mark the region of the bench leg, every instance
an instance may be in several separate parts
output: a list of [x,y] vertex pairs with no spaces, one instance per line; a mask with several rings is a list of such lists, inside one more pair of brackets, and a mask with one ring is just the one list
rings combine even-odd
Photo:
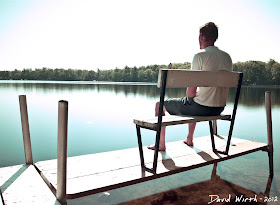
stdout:
[[266,188],[264,192],[265,195],[268,196],[269,196],[271,188],[273,178],[269,176],[267,183]]
[[266,112],[267,130],[268,149],[267,151],[268,151],[269,162],[270,176],[272,178],[274,173],[273,168],[273,144],[272,127],[272,123],[271,106],[271,96],[270,92],[267,91],[265,94],[265,98]]
[[153,169],[151,170],[147,170],[153,173],[154,174],[156,174],[157,165],[158,155],[159,149],[160,137],[161,131],[161,127],[158,126],[156,133],[156,137],[155,146],[154,154]]
[[[153,169],[146,167],[145,164],[143,150],[141,135],[140,128],[137,124],[136,126],[137,134],[138,144],[140,156],[141,165],[142,171],[144,170],[149,172],[155,174],[155,172],[157,164],[157,160],[154,160]],[[155,152],[155,156],[158,152],[158,148],[156,153],[156,149]],[[157,158],[158,157],[154,158],[157,159]]]
[[270,178],[273,178],[274,174],[273,161],[273,149],[271,145],[268,145],[269,148],[268,149],[269,165],[269,170],[270,176],[269,174]]
[[138,143],[138,144],[140,156],[141,165],[142,169],[145,168],[144,158],[143,153],[142,141],[141,136],[140,128],[137,124],[136,126],[137,133]]
[[209,121],[209,125],[211,137],[212,147],[213,152],[216,152],[217,151],[215,147],[214,134],[213,128],[212,121]]
[[[209,121],[210,130],[211,134],[212,145],[213,151],[214,152],[226,155],[228,155],[228,153],[230,145],[232,134],[234,123],[234,122],[232,119],[231,122],[229,132],[228,138],[225,151],[222,151],[218,150],[215,148],[214,135],[215,133],[217,136],[217,127],[216,120],[214,120],[213,123],[215,125],[212,126],[212,121]],[[211,127],[212,127],[212,131],[211,132]],[[213,127],[214,126],[214,129]]]
[[213,120],[213,131],[214,135],[217,135],[217,120]]
[[[232,130],[233,127],[231,127],[230,133],[227,144],[226,151],[221,151],[216,149],[215,145],[214,134],[215,130],[213,129],[213,125],[212,121],[209,121],[209,124],[211,136],[212,148],[213,152],[227,155],[228,153],[229,145],[231,140],[231,136]],[[217,123],[214,123],[214,127],[215,125]]]

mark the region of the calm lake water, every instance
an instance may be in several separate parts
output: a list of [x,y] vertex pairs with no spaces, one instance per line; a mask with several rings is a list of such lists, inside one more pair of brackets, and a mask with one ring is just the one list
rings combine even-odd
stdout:
[[[65,82],[27,81],[0,81],[0,167],[25,163],[24,155],[18,96],[27,95],[27,100],[33,157],[34,161],[39,161],[56,158],[57,122],[58,100],[65,100],[69,101],[68,142],[68,156],[72,156],[137,147],[136,131],[132,119],[138,116],[150,116],[154,114],[154,104],[158,100],[159,92],[155,84],[113,83]],[[279,138],[280,132],[280,87],[243,87],[241,93],[233,135],[235,137],[267,143],[264,99],[265,91],[271,91],[274,145],[275,171],[276,178],[279,182],[280,165],[279,160],[280,152],[279,148],[280,142]],[[267,181],[268,173],[268,163],[267,154],[263,152],[258,152],[246,156],[220,163],[225,168],[219,173],[232,182],[238,181],[251,190],[258,191],[265,189],[265,184],[260,180]],[[187,125],[167,127],[167,142],[185,139],[187,132]],[[198,123],[194,137],[209,135],[208,123]],[[143,145],[154,144],[154,131],[143,131]],[[168,89],[166,97],[181,97],[185,95],[185,89]],[[229,122],[218,122],[218,133],[227,135]],[[228,103],[224,113],[228,113],[232,109],[234,95],[231,89]],[[238,179],[241,172],[243,177],[247,174],[258,177],[250,182]],[[274,182],[273,194],[279,194],[280,184]],[[176,186],[180,186],[182,182],[178,180]],[[204,170],[208,168],[201,168],[197,170]],[[263,184],[258,187],[258,183]]]

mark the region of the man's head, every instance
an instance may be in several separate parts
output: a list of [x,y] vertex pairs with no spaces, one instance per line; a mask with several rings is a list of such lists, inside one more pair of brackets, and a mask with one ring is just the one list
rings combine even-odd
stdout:
[[199,37],[200,49],[203,49],[209,46],[213,46],[218,37],[218,28],[213,22],[209,22],[207,23],[201,27],[200,28],[200,33]]

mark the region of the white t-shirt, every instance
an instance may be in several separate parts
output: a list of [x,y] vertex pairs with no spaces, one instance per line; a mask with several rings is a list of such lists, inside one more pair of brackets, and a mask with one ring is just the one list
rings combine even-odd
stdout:
[[[210,46],[206,48],[205,47],[204,52],[202,52],[198,53],[194,56],[192,64],[192,70],[218,71],[232,71],[232,62],[231,58],[228,53],[225,52],[218,49],[218,48],[214,46]],[[229,88],[203,87],[199,87],[195,96],[194,99],[195,102],[201,105],[212,107],[224,107],[226,104]]]

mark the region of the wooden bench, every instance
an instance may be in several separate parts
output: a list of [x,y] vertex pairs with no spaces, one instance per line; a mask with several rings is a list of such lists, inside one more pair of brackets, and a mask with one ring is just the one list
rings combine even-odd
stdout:
[[[218,71],[195,71],[176,69],[160,69],[158,79],[158,86],[160,89],[160,96],[159,115],[156,117],[152,117],[148,119],[133,119],[136,126],[139,150],[140,154],[141,165],[143,169],[149,172],[156,174],[157,162],[159,147],[160,134],[162,126],[167,126],[190,123],[196,122],[209,121],[209,125],[211,137],[212,145],[213,152],[227,155],[229,150],[230,143],[235,119],[241,87],[242,81],[243,73],[238,72]],[[226,87],[224,88],[236,87],[235,98],[233,109],[231,115],[205,116],[179,116],[175,115],[167,116],[162,116],[163,112],[164,99],[165,95],[166,88],[185,88],[188,87]],[[156,135],[154,157],[153,167],[151,168],[146,167],[145,165],[142,146],[142,142],[140,128],[148,129],[156,131]],[[230,125],[226,149],[225,151],[217,150],[215,147],[214,134],[216,134],[216,120],[225,120],[230,121]]]

